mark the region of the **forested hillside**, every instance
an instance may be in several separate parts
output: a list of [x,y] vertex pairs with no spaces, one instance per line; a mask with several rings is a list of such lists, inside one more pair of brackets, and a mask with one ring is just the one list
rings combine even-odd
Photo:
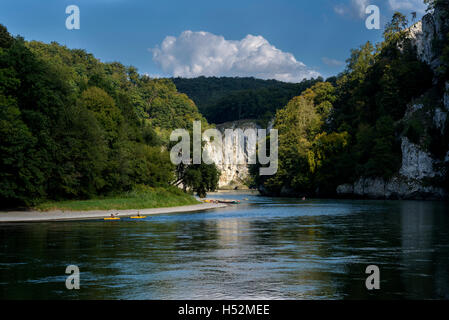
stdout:
[[[0,206],[31,205],[47,199],[87,199],[95,196],[117,194],[128,191],[141,184],[152,187],[168,187],[179,172],[171,163],[167,149],[169,132],[174,128],[192,128],[192,120],[201,120],[206,128],[207,122],[198,111],[193,101],[184,94],[178,93],[171,80],[156,80],[138,74],[134,67],[126,67],[119,63],[103,63],[83,50],[71,50],[56,43],[27,42],[21,37],[12,37],[4,26],[0,26]],[[199,176],[201,181],[201,172],[196,172]]]
[[[210,124],[245,119],[254,119],[264,126],[275,116],[274,127],[279,130],[279,169],[275,176],[257,177],[257,166],[251,168],[255,184],[264,192],[274,195],[333,195],[340,184],[352,184],[362,178],[382,179],[399,185],[403,181],[393,180],[402,168],[409,187],[428,190],[428,186],[448,187],[449,116],[449,10],[447,1],[426,1],[436,12],[425,17],[437,34],[425,39],[417,25],[410,26],[405,16],[397,12],[385,29],[383,42],[374,45],[369,42],[351,51],[345,71],[325,82],[321,79],[307,80],[297,84],[250,78],[235,78],[153,79],[117,62],[103,63],[83,50],[67,48],[56,43],[46,44],[11,36],[4,26],[0,25],[0,201],[2,206],[31,205],[47,199],[84,199],[127,192],[139,185],[167,188],[172,184],[188,187],[202,196],[217,187],[219,173],[214,165],[172,166],[169,156],[169,134],[173,129],[184,128],[192,130],[192,120],[200,120],[204,131]],[[418,174],[412,173],[415,159],[426,159],[426,168],[418,168]],[[404,155],[411,159],[404,169]],[[428,47],[432,48],[430,53],[421,51]]]
[[[446,1],[430,1],[435,8],[435,14],[426,16],[426,23],[434,25],[442,21],[435,30],[441,31],[430,39],[414,39],[406,17],[397,12],[385,29],[383,42],[375,45],[368,42],[359,48],[352,51],[345,71],[338,76],[335,85],[328,82],[318,83],[293,99],[276,114],[275,126],[279,131],[279,171],[274,177],[255,177],[260,189],[269,194],[297,195],[301,194],[316,195],[333,195],[340,184],[353,182],[362,177],[382,180],[369,180],[365,188],[373,188],[374,183],[380,181],[378,195],[388,191],[391,195],[410,192],[411,197],[418,196],[420,191],[432,193],[431,186],[448,188],[449,121],[447,115],[449,67],[449,9]],[[419,56],[417,45],[423,47],[422,41],[432,41],[432,67]],[[402,175],[398,175],[403,157],[408,157]],[[355,186],[363,191],[365,186]]]
[[322,79],[310,80],[305,80],[300,83],[287,83],[274,80],[264,80],[252,78],[226,77],[200,77],[196,78],[172,78],[179,92],[180,91],[188,95],[196,104],[201,112],[207,119],[211,123],[217,123],[215,124],[244,119],[253,119],[258,120],[263,126],[272,119],[277,110],[283,106],[292,98]]

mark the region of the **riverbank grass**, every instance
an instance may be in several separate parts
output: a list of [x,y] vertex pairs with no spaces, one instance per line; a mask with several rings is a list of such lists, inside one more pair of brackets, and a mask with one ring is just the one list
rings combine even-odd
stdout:
[[140,187],[127,193],[115,196],[83,200],[50,201],[44,202],[33,208],[40,211],[50,211],[55,210],[74,211],[107,210],[147,209],[154,208],[172,207],[188,205],[193,205],[201,203],[192,196],[175,187],[169,188],[158,188]]

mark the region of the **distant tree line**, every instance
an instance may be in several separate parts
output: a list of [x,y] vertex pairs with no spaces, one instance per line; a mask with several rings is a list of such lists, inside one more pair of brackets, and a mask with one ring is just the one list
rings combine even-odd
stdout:
[[277,110],[283,106],[292,98],[319,81],[324,81],[320,78],[316,79],[304,80],[299,83],[289,83],[273,80],[264,80],[248,77],[244,78],[238,77],[202,77],[193,78],[173,78],[173,81],[179,91],[188,95],[196,104],[201,112],[210,123],[217,123],[215,124],[244,119],[254,119],[259,121],[263,125],[267,124],[274,116]]

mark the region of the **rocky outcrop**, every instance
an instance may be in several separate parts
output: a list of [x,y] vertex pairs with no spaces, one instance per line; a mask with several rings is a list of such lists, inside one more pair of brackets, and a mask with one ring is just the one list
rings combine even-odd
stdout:
[[424,20],[418,22],[408,29],[410,31],[409,35],[413,43],[416,47],[418,56],[420,60],[425,62],[430,65],[434,59],[432,50],[431,46],[432,42],[428,39],[433,39],[435,32],[432,21],[430,20]]
[[425,15],[422,19],[423,20],[418,22],[409,28],[409,36],[415,46],[416,46],[418,58],[422,61],[427,63],[436,72],[441,63],[440,59],[433,49],[434,40],[440,40],[444,37],[443,27],[447,22],[441,12],[435,9],[434,13]]
[[406,137],[402,137],[402,164],[398,175],[386,181],[381,178],[360,178],[353,184],[345,184],[337,187],[337,194],[344,196],[352,196],[377,199],[415,199],[438,200],[444,199],[448,197],[447,192],[442,188],[430,185],[427,181],[433,178],[442,176],[444,173],[435,169],[440,162],[434,159],[430,154],[411,142]]
[[337,193],[342,196],[357,197],[375,199],[410,199],[433,200],[441,200],[447,198],[448,194],[444,189],[429,185],[422,184],[422,181],[415,179],[411,179],[401,176],[397,176],[387,181],[386,181],[381,178],[361,178],[353,184],[347,184],[338,186]]
[[434,170],[434,166],[437,161],[432,158],[431,154],[423,150],[417,145],[411,142],[405,137],[403,137],[401,146],[402,154],[402,165],[400,171],[399,170],[400,175],[406,178],[413,179],[433,178],[436,176],[441,175],[441,173]]
[[352,184],[342,184],[344,185],[339,185],[336,190],[337,194],[342,195],[353,195],[354,193],[354,185]]
[[[401,137],[402,164],[400,170],[395,176],[387,181],[381,178],[370,178],[362,177],[352,184],[339,185],[336,190],[339,195],[381,199],[442,199],[448,197],[448,193],[445,189],[431,184],[445,175],[443,162],[449,162],[449,151],[445,150],[446,154],[445,159],[438,160],[420,146],[411,142],[405,137]],[[409,28],[409,37],[416,48],[418,59],[428,64],[437,76],[438,75],[441,63],[438,53],[435,53],[434,45],[438,40],[442,40],[444,36],[443,29],[447,28],[448,21],[443,16],[443,12],[435,9],[433,13],[426,14],[422,20]],[[445,82],[445,93],[439,102],[435,100],[435,105],[426,105],[419,103],[410,103],[402,121],[405,123],[414,117],[416,119],[421,119],[423,124],[429,126],[433,125],[443,134],[445,129],[447,114],[449,110],[449,82]]]
[[434,115],[433,120],[435,127],[439,129],[442,135],[444,133],[446,120],[447,118],[447,112],[444,111],[440,108],[436,108],[434,111]]
[[[222,147],[219,151],[214,144],[206,142],[203,150],[207,153],[210,158],[217,166],[221,173],[219,180],[219,189],[238,189],[247,188],[246,183],[249,176],[248,161],[248,154],[246,148],[238,148],[237,137],[233,137],[234,141],[230,144],[223,143]],[[242,129],[243,131],[247,129],[256,129],[260,128],[253,120],[240,120],[221,124],[216,126],[223,136],[225,138],[225,129]],[[251,137],[244,136],[244,147],[248,144],[255,143],[255,141],[248,141],[253,138]],[[231,155],[231,158],[225,158],[227,155]]]
[[406,112],[404,116],[405,119],[409,118],[412,114],[419,110],[423,109],[424,105],[422,104],[411,104],[409,105],[408,106]]
[[436,108],[435,107],[433,120],[435,125],[438,129],[440,129],[441,134],[443,134],[445,130],[445,126],[449,109],[449,82],[445,82],[445,90],[442,101],[442,108]]
[[443,99],[443,104],[445,108],[446,111],[449,111],[449,82],[446,82],[445,85],[445,93]]

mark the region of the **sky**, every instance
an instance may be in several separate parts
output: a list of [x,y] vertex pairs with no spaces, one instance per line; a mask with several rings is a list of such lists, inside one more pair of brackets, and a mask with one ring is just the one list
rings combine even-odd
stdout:
[[[211,0],[159,0],[0,0],[0,23],[6,26],[12,35],[19,35],[28,40],[36,40],[48,43],[54,41],[71,48],[80,48],[92,53],[103,62],[118,61],[128,66],[133,65],[142,73],[155,77],[180,76],[184,77],[209,76],[253,76],[257,78],[296,82],[306,78],[321,76],[325,78],[337,74],[343,70],[351,49],[356,48],[368,41],[381,42],[383,29],[395,11],[400,11],[411,19],[411,12],[416,12],[419,20],[425,12],[424,0],[229,0],[225,1]],[[80,30],[70,30],[66,29],[66,8],[71,4],[80,8]],[[367,5],[377,5],[380,10],[380,29],[366,29],[365,21],[369,15],[364,12]]]

